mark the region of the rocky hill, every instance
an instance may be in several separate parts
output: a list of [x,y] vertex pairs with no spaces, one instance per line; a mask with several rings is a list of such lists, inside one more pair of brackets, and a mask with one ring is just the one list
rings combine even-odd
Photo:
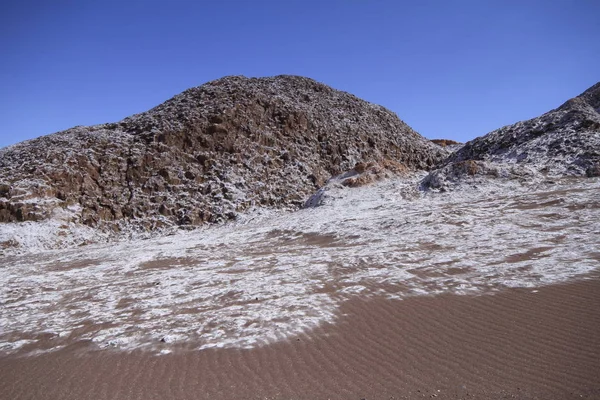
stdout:
[[504,127],[468,142],[449,157],[440,168],[430,173],[423,182],[425,187],[442,188],[461,180],[494,177],[521,178],[528,176],[562,176],[566,175],[579,176],[600,176],[600,81],[580,95],[569,100],[559,107],[546,113],[539,117]]
[[236,76],[223,78],[186,91],[147,112],[128,117],[119,122],[71,129],[11,146],[0,150],[0,222],[39,221],[59,216],[66,221],[119,231],[126,224],[134,223],[144,229],[225,221],[254,206],[297,208],[330,177],[366,163],[408,170],[429,169],[443,160],[447,152],[422,137],[388,110],[307,78],[292,76],[279,76],[271,78],[248,78]]

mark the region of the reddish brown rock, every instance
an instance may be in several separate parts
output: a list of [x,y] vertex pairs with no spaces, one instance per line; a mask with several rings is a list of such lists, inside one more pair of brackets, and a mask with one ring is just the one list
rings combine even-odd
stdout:
[[388,110],[307,78],[291,76],[280,76],[271,78],[226,77],[186,91],[151,110],[114,123],[72,129],[25,142],[0,150],[0,222],[47,219],[55,207],[76,209],[78,221],[91,226],[107,226],[115,230],[115,225],[126,220],[144,227],[159,224],[195,224],[225,221],[254,206],[293,208],[301,206],[306,198],[332,176],[351,169],[359,162],[369,161],[379,163],[389,159],[406,170],[430,169],[445,157],[446,152],[422,137]]

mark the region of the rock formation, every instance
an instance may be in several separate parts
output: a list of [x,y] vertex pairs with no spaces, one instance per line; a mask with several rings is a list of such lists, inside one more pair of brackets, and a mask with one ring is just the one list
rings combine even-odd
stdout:
[[134,223],[146,230],[176,225],[191,225],[235,219],[238,214],[254,206],[285,208],[297,208],[331,177],[369,162],[395,169],[429,169],[443,160],[447,152],[420,136],[390,111],[307,78],[292,76],[281,76],[270,78],[236,77],[223,78],[186,91],[148,111],[117,122],[87,127],[78,127],[18,144],[0,150],[0,222],[33,221],[46,220],[57,214],[68,215],[69,222],[119,231],[126,224]]
[[442,147],[446,147],[459,146],[463,144],[461,143],[453,140],[447,139],[431,139],[431,143],[432,142]]
[[521,178],[538,174],[542,176],[600,176],[600,81],[580,95],[569,100],[559,107],[536,118],[504,127],[468,142],[454,153],[437,169],[431,172],[423,181],[423,188],[445,189],[459,181],[477,179],[476,176],[487,177]]

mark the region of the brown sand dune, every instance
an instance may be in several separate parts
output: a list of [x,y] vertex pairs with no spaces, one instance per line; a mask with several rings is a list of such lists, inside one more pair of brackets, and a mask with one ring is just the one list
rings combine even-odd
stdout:
[[451,399],[542,399],[600,399],[600,279],[597,275],[577,282],[531,289],[506,290],[492,295],[469,296],[443,295],[435,297],[415,297],[400,301],[380,299],[348,301],[341,309],[342,316],[337,324],[319,327],[312,333],[253,350],[228,349],[224,350],[182,351],[160,356],[140,351],[129,353],[92,350],[82,343],[53,353],[30,357],[3,356],[0,360],[0,399],[97,399],[409,399],[428,398]]

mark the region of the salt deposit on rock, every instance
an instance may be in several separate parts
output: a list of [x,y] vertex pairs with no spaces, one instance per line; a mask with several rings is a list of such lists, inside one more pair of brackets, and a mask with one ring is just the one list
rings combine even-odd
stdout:
[[384,162],[400,164],[409,170],[429,169],[445,157],[447,152],[420,136],[390,111],[307,78],[292,76],[280,76],[271,78],[226,77],[186,91],[147,112],[132,116],[119,122],[88,127],[78,127],[22,143],[0,150],[0,222],[42,221],[50,219],[57,208],[80,207],[80,212],[72,215],[72,222],[99,228],[106,232],[130,230],[158,230],[176,226],[232,220],[253,207],[296,209],[302,205],[308,195],[323,185],[330,177],[351,169],[359,162]]
[[469,142],[457,150],[439,168],[432,172],[423,182],[423,188],[440,189],[445,190],[459,184],[493,177],[512,179],[521,179],[524,175],[559,176],[600,176],[600,82],[580,95],[568,101],[556,109],[548,112],[539,117],[504,127]]

